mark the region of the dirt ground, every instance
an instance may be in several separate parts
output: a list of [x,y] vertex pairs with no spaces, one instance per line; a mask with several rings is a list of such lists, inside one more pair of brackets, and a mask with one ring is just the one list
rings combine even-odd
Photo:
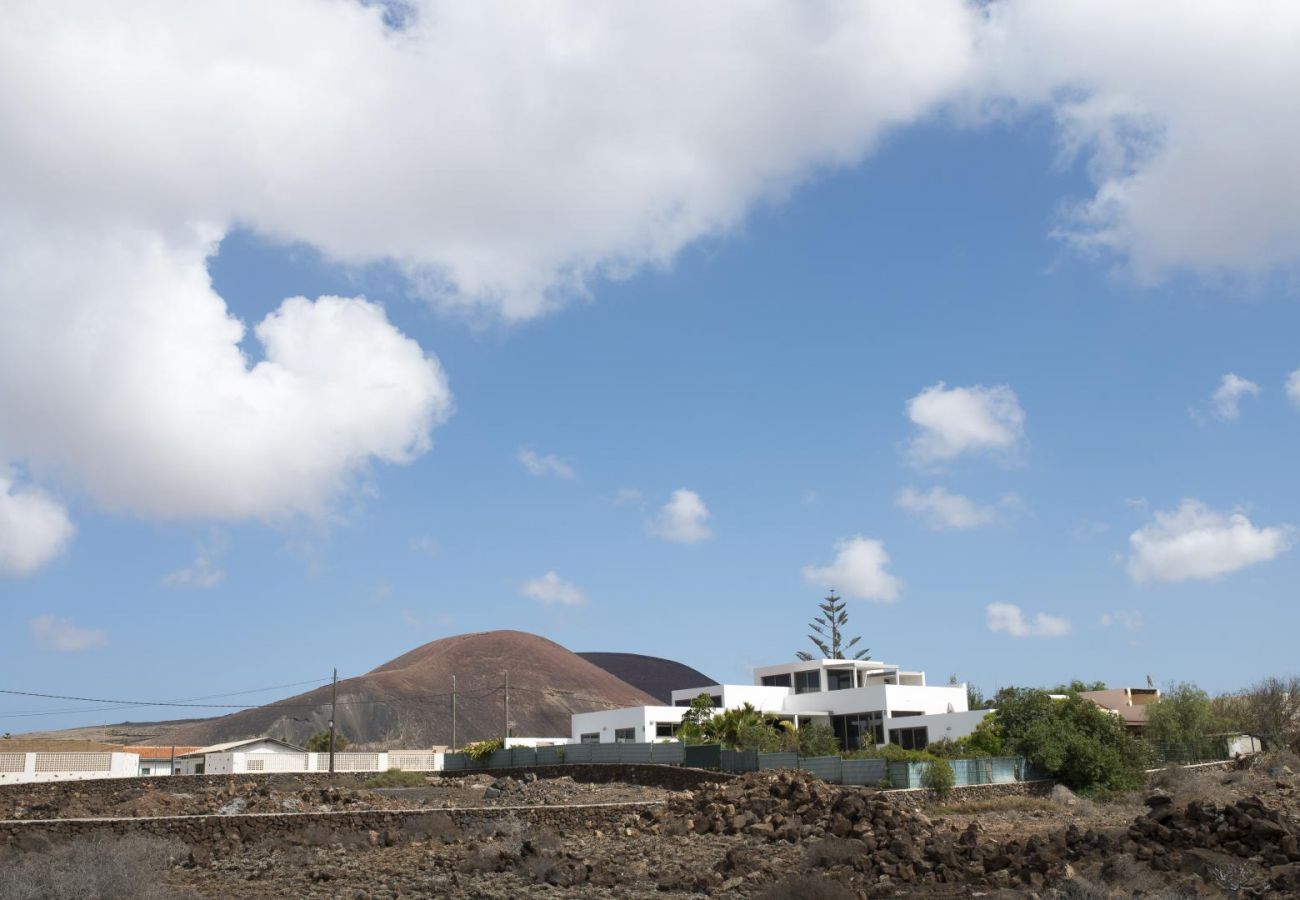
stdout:
[[225,796],[218,792],[132,798],[126,814],[121,808],[93,810],[98,815],[210,812],[243,801],[245,810],[384,808],[447,808],[490,805],[561,805],[619,800],[663,800],[662,808],[633,813],[619,827],[557,829],[536,827],[508,814],[461,829],[445,820],[431,832],[397,835],[319,830],[278,846],[259,844],[210,850],[170,847],[158,877],[175,898],[482,898],[557,896],[638,898],[704,895],[771,900],[843,900],[880,897],[1099,898],[1142,896],[1159,900],[1197,897],[1300,896],[1300,761],[1276,757],[1239,770],[1205,769],[1158,772],[1146,792],[1085,799],[1058,788],[1050,798],[1005,797],[949,803],[826,785],[798,773],[762,773],[692,791],[673,791],[626,784],[578,784],[569,779],[496,781],[487,776],[431,780],[426,787],[378,790],[295,786],[289,779],[250,795]]

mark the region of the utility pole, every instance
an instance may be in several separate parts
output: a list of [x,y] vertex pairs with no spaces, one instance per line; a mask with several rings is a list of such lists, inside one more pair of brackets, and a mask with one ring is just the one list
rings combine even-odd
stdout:
[[451,748],[454,753],[457,747],[457,677],[454,673],[452,676],[453,687],[452,696],[452,727]]
[[337,668],[334,668],[333,673],[331,697],[331,712],[329,724],[330,731],[329,742],[329,773],[334,774],[335,768],[336,713],[337,681]]
[[508,741],[510,734],[509,701],[509,671],[505,670],[504,701],[504,711],[505,711],[503,748],[508,747]]
[[169,775],[175,775],[176,773],[175,761],[176,753],[176,746],[173,744],[171,748],[171,754]]

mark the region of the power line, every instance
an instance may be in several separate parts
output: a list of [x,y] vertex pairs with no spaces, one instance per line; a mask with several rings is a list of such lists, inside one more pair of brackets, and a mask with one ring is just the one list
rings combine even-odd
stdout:
[[[133,701],[122,701],[116,705],[110,706],[89,707],[80,709],[64,709],[12,712],[0,712],[0,717],[22,717],[65,714],[132,708],[136,706],[156,704]],[[168,703],[181,703],[269,691],[311,684],[318,684],[330,680],[326,678],[310,680],[231,692],[186,698],[178,698]],[[1,693],[22,693],[20,692],[2,691]],[[95,700],[90,702],[116,702]]]

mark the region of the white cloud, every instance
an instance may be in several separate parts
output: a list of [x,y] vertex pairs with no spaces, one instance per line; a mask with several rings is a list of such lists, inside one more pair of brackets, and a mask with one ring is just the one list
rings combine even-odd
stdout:
[[549,455],[539,456],[532,448],[525,447],[518,450],[517,459],[531,475],[542,477],[550,475],[564,479],[573,479],[577,476],[571,465],[555,455]]
[[1211,400],[1214,414],[1221,420],[1232,421],[1239,418],[1239,405],[1241,397],[1258,395],[1261,388],[1255,383],[1230,372],[1223,376],[1219,387],[1212,393]]
[[1129,537],[1130,551],[1127,568],[1132,579],[1139,582],[1151,580],[1172,582],[1212,579],[1274,558],[1288,550],[1294,541],[1294,530],[1289,526],[1255,527],[1241,511],[1222,515],[1195,499],[1184,499],[1175,511],[1155,511],[1153,522],[1133,532]]
[[526,581],[520,588],[521,595],[540,601],[548,607],[553,605],[572,606],[586,605],[588,599],[584,591],[576,585],[561,578],[553,569],[541,577]]
[[1300,157],[1300,121],[1295,114],[1292,85],[1300,83],[1300,6],[1283,2],[1224,3],[1153,0],[1137,4],[1121,0],[1000,0],[987,6],[989,25],[981,30],[981,60],[988,77],[977,89],[995,108],[1048,108],[1056,121],[1066,156],[1083,156],[1096,191],[1078,205],[1060,232],[1081,247],[1120,254],[1139,278],[1154,279],[1176,270],[1257,275],[1277,268],[1294,270],[1300,259],[1300,183],[1293,162]]
[[979,386],[947,388],[944,382],[939,382],[910,399],[907,404],[907,416],[920,431],[909,442],[908,453],[913,462],[922,465],[946,462],[968,452],[1009,453],[1023,442],[1025,414],[1014,391],[1004,385],[991,387]]
[[922,492],[909,487],[899,493],[895,501],[899,507],[922,516],[933,530],[970,529],[997,522],[1002,510],[1019,504],[1019,498],[1012,494],[1005,495],[998,505],[980,505],[963,495],[950,492],[942,486],[935,486],[928,491]]
[[30,632],[37,645],[44,649],[60,652],[75,653],[106,644],[108,635],[103,630],[82,628],[77,626],[69,619],[46,614],[29,620]]
[[1298,406],[1300,406],[1300,368],[1290,373],[1286,383],[1286,391],[1289,398]]
[[834,544],[835,558],[828,566],[806,566],[801,570],[806,583],[822,588],[835,589],[848,597],[889,602],[896,600],[903,583],[886,570],[890,560],[882,541],[858,536],[839,540]]
[[1071,623],[1066,619],[1039,612],[1030,620],[1017,605],[1006,603],[991,603],[986,608],[986,623],[990,631],[997,632],[1002,631],[1016,638],[1053,638],[1067,636],[1071,630]]
[[651,533],[666,540],[683,543],[694,543],[706,540],[712,537],[712,532],[706,523],[711,514],[698,493],[687,489],[677,489],[648,527]]
[[224,581],[225,571],[219,564],[219,560],[226,550],[227,543],[223,535],[215,532],[206,541],[196,544],[194,560],[187,566],[169,573],[163,577],[162,582],[165,586],[179,588],[212,589]]
[[47,494],[35,488],[18,488],[4,469],[0,467],[0,574],[29,575],[56,558],[65,551],[76,532],[65,508]]
[[1100,623],[1105,627],[1118,626],[1130,631],[1136,631],[1144,628],[1144,619],[1140,611],[1133,610],[1116,610],[1118,611],[1103,614],[1100,619]]

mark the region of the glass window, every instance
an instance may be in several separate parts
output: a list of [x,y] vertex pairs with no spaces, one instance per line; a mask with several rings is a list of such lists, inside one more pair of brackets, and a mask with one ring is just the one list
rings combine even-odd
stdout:
[[895,710],[890,713],[891,717],[897,718],[900,717],[919,716],[925,714],[920,711],[907,711]]
[[636,728],[628,728],[616,729],[614,733],[615,743],[628,743],[635,742],[636,738]]
[[689,707],[691,703],[691,699],[678,699],[674,701],[674,706],[679,707]]
[[659,723],[656,727],[656,737],[661,738],[669,738],[674,737],[680,725],[673,723]]
[[852,670],[827,670],[828,690],[832,691],[850,689],[854,687],[854,674]]
[[580,743],[600,743],[600,737],[599,733],[584,733],[580,735]]
[[792,687],[792,678],[789,672],[773,675],[762,676],[761,680],[762,686],[771,686]]
[[712,706],[716,708],[722,708],[723,704],[723,699],[722,695],[711,695]]
[[890,729],[890,742],[908,750],[924,750],[928,743],[928,728],[924,727],[917,728]]
[[843,749],[849,751],[873,747],[884,743],[883,724],[883,711],[875,711],[866,713],[837,716],[832,717],[832,727]]
[[820,670],[814,669],[815,670],[803,671],[794,673],[794,683],[795,693],[799,694],[813,692],[819,692],[821,689],[820,676]]

